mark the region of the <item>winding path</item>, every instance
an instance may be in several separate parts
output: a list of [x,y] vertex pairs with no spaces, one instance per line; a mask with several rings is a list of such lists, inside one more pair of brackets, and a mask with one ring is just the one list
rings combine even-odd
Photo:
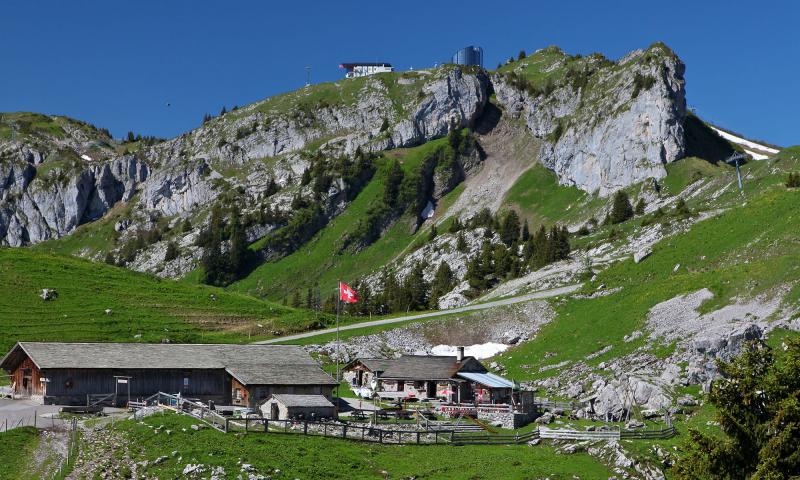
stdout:
[[[357,323],[341,326],[339,330],[344,331],[403,322],[412,320],[436,317],[458,313],[481,310],[524,302],[532,300],[553,297],[573,292],[580,288],[582,284],[576,284],[557,288],[539,291],[520,296],[507,298],[488,302],[432,312]],[[253,343],[262,344],[269,344],[302,339],[336,332],[336,328],[327,328],[260,341]]]

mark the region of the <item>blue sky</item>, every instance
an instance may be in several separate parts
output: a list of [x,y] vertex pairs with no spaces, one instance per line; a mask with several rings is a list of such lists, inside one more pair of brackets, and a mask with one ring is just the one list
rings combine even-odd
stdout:
[[743,134],[782,145],[799,144],[800,66],[799,2],[766,0],[749,4],[718,1],[519,1],[403,2],[330,0],[281,2],[253,1],[48,1],[4,2],[0,15],[0,111],[32,111],[73,116],[110,129],[118,138],[130,130],[143,134],[170,137],[198,126],[205,112],[217,114],[222,106],[241,105],[304,85],[306,65],[312,66],[312,82],[336,80],[343,75],[337,64],[352,60],[392,62],[399,69],[426,67],[446,59],[460,47],[472,44],[483,46],[488,68],[524,49],[529,52],[554,43],[570,53],[600,52],[613,59],[661,39],[673,48],[687,64],[687,99],[702,117]]

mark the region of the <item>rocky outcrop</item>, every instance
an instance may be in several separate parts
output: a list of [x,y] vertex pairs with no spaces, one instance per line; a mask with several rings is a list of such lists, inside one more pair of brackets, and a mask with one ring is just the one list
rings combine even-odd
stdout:
[[538,52],[525,60],[539,61],[537,55],[550,59],[541,72],[551,80],[545,89],[524,88],[518,77],[501,74],[494,75],[492,80],[498,103],[509,113],[522,119],[534,135],[544,141],[539,153],[541,163],[556,173],[561,183],[605,196],[619,189],[646,179],[666,177],[665,164],[683,157],[685,148],[683,122],[686,112],[684,81],[684,64],[664,44],[655,44],[645,51],[636,51],[614,64],[598,56],[580,58],[554,53],[552,48],[543,54]]
[[63,236],[71,232],[80,224],[100,218],[117,202],[130,200],[136,192],[140,184],[146,180],[149,174],[149,167],[135,156],[124,156],[99,164],[89,164],[79,169],[70,171],[64,167],[57,167],[41,177],[35,167],[36,155],[24,154],[14,159],[0,162],[0,239],[0,245],[21,246]]

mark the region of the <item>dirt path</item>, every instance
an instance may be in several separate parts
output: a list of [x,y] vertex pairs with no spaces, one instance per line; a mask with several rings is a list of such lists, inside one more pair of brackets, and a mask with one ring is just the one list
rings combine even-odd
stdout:
[[145,478],[136,472],[138,466],[132,459],[129,445],[122,434],[112,429],[104,427],[97,428],[90,428],[82,431],[81,447],[72,472],[67,478],[68,480],[91,479],[98,478],[109,479]]
[[[573,292],[580,288],[582,284],[575,284],[536,292],[516,297],[497,300],[480,304],[469,305],[452,309],[443,310],[421,314],[403,316],[379,320],[356,323],[340,327],[339,331],[344,331],[403,322],[411,320],[430,318],[457,313],[488,309],[499,306],[508,305],[539,299],[557,296]],[[336,332],[336,328],[328,328],[256,342],[256,344],[269,344],[302,339]]]

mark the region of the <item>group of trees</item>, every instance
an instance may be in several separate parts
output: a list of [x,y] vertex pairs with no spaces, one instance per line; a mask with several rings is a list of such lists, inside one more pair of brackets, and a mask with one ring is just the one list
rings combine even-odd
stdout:
[[[454,219],[447,231],[456,236],[456,249],[464,254],[470,252],[465,232],[481,228],[483,239],[480,249],[467,258],[467,270],[465,277],[470,287],[467,295],[476,296],[505,279],[516,278],[530,269],[537,269],[552,262],[568,258],[570,253],[569,234],[565,227],[554,225],[549,230],[543,225],[531,235],[527,221],[521,222],[518,214],[513,210],[500,215],[494,215],[487,209],[483,209],[465,222]],[[449,265],[443,261],[436,265],[422,261],[413,265],[401,279],[391,270],[384,270],[372,287],[363,279],[354,282],[353,286],[360,296],[358,304],[343,307],[348,314],[359,315],[378,314],[438,308],[440,298],[451,291],[456,285],[458,280]],[[324,301],[320,308],[329,312],[335,311],[337,299],[334,295]],[[425,274],[432,267],[436,268],[431,280],[426,280]],[[299,291],[294,294],[298,304],[302,304]],[[437,235],[429,233],[428,240],[432,241]],[[493,239],[499,236],[500,242]]]
[[[225,286],[240,278],[246,273],[253,260],[253,252],[249,250],[245,228],[238,205],[234,204],[226,212],[217,204],[212,207],[209,224],[201,230],[197,240],[197,245],[203,247],[204,253],[201,262],[203,269],[203,283],[219,286]],[[227,212],[228,221],[224,219]]]
[[123,143],[130,143],[139,142],[145,145],[154,145],[165,140],[155,136],[143,136],[140,134],[136,134],[132,131],[128,131],[127,134],[123,140]]

